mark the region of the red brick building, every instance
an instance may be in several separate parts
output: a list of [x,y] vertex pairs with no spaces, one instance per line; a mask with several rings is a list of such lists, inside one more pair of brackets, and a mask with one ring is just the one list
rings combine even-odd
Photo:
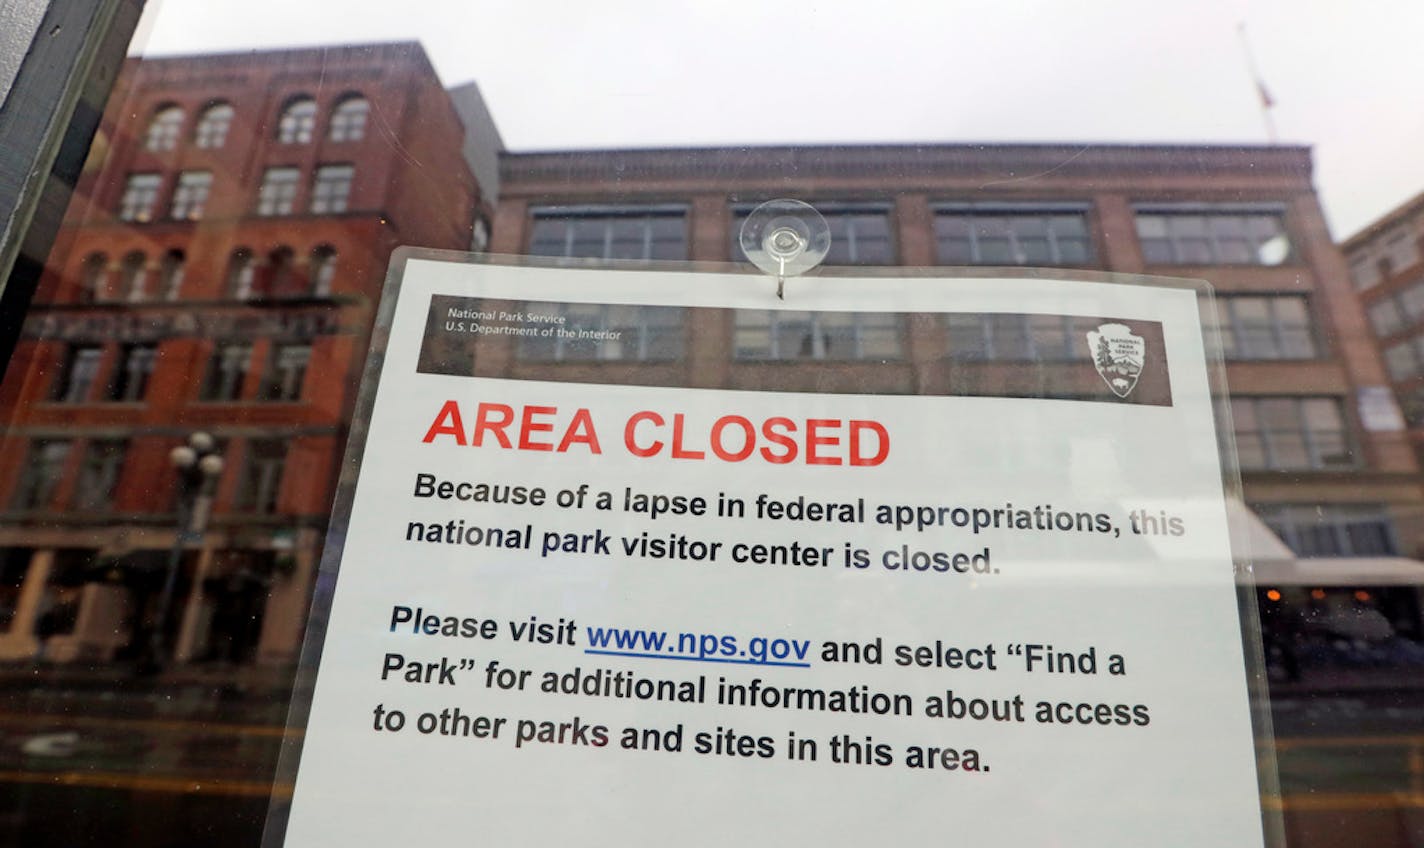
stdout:
[[[1388,380],[1314,192],[1310,151],[1299,146],[929,145],[570,151],[504,155],[492,252],[615,258],[738,261],[737,235],[742,217],[760,201],[784,196],[811,202],[826,216],[834,236],[827,264],[871,267],[1028,266],[1206,279],[1216,288],[1216,311],[1203,320],[1220,331],[1246,503],[1301,557],[1351,559],[1419,555],[1424,546],[1418,466],[1388,392]],[[905,391],[929,391],[955,380],[1042,380],[1067,353],[1071,328],[1036,323],[1021,316],[984,316],[946,326],[919,323],[824,327],[807,315],[739,312],[685,326],[669,315],[581,315],[579,321],[613,323],[641,344],[610,350],[544,350],[505,342],[506,373],[569,380],[591,367],[617,371],[631,358],[657,362],[676,343],[692,385],[751,389],[851,385],[862,379],[899,380]]]
[[186,544],[164,639],[177,660],[290,661],[296,656],[371,324],[389,255],[398,244],[464,249],[470,244],[473,222],[490,214],[462,153],[465,129],[421,47],[410,43],[135,60],[125,65],[0,394],[6,426],[0,446],[0,658],[34,657],[41,644],[50,659],[107,658],[136,652],[158,615],[156,598],[175,539],[177,484],[168,453],[196,430],[215,437],[226,467],[211,488],[211,520]]

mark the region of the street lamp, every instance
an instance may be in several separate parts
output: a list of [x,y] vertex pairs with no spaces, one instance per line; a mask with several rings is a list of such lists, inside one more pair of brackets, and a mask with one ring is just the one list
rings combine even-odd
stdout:
[[174,542],[169,557],[166,574],[149,640],[147,656],[140,670],[157,672],[165,662],[163,639],[185,543],[191,539],[200,537],[206,527],[212,500],[212,482],[220,476],[225,464],[213,436],[200,430],[191,434],[185,444],[174,447],[169,453],[169,460],[178,477],[178,518]]

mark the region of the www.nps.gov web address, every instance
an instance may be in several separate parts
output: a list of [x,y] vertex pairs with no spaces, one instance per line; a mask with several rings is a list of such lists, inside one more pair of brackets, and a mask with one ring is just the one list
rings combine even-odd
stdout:
[[726,634],[674,633],[656,630],[588,626],[586,630],[587,640],[585,654],[699,662],[809,668],[810,640],[752,636],[745,639]]

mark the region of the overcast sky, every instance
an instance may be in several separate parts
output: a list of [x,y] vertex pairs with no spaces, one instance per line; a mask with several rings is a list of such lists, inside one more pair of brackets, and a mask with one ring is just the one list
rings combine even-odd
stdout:
[[405,0],[166,0],[151,7],[141,35],[141,52],[158,55],[267,47],[412,39],[422,41],[446,85],[477,80],[510,150],[746,143],[1077,141],[1146,142],[1266,142],[1268,135],[1237,27],[1245,21],[1260,72],[1276,105],[1272,113],[1281,141],[1314,146],[1317,182],[1336,238],[1344,238],[1424,187],[1424,0],[1082,0],[1032,3],[1013,0],[816,0]]

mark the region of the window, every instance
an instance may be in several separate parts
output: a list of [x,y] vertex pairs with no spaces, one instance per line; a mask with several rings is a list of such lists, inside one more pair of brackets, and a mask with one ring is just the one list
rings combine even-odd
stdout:
[[311,200],[310,211],[315,214],[340,213],[347,210],[355,168],[349,165],[325,165],[318,167],[314,179]]
[[234,107],[225,103],[217,103],[209,106],[200,116],[194,134],[194,143],[196,147],[204,149],[218,149],[224,146],[234,115]]
[[210,360],[199,399],[205,401],[232,401],[241,399],[251,359],[251,346],[244,344],[220,344],[215,350]]
[[204,171],[186,171],[179,174],[170,209],[170,217],[176,220],[198,220],[203,216],[212,184],[212,173]]
[[174,150],[177,146],[182,130],[185,114],[181,108],[174,104],[159,108],[150,122],[145,134],[144,145],[146,150],[156,152]]
[[1141,207],[1136,210],[1136,227],[1145,261],[1150,265],[1206,265],[1211,264],[1280,265],[1289,259],[1291,252],[1281,212],[1215,207]]
[[259,190],[257,212],[258,216],[269,216],[288,215],[293,212],[300,175],[299,169],[292,167],[275,167],[266,169]]
[[856,359],[879,360],[898,359],[902,355],[900,317],[893,313],[820,313],[771,310],[737,310],[735,314],[735,357],[748,360],[849,360]]
[[1096,328],[1101,321],[1090,318],[1054,315],[996,314],[961,313],[945,315],[949,354],[952,359],[967,361],[1065,361],[1090,359],[1085,335]]
[[286,461],[287,447],[285,440],[252,440],[247,443],[242,474],[233,506],[240,510],[265,514],[274,512],[277,506],[283,467]]
[[120,203],[118,216],[121,221],[141,223],[153,220],[162,178],[158,174],[142,173],[129,175]]
[[[1305,296],[1291,295],[1263,296],[1221,295],[1216,300],[1216,327],[1219,331],[1224,357],[1235,360],[1306,359],[1314,358],[1318,353]],[[1211,324],[1211,316],[1204,314],[1204,323]]]
[[1424,385],[1397,392],[1400,407],[1408,427],[1419,427],[1424,426]]
[[1387,370],[1392,380],[1399,381],[1409,379],[1419,373],[1419,363],[1415,353],[1413,344],[1407,341],[1389,347],[1384,350],[1383,354]]
[[283,344],[273,346],[270,366],[266,372],[260,394],[264,400],[275,401],[295,401],[300,399],[305,376],[311,357],[311,346],[307,344]]
[[230,297],[241,300],[252,298],[255,278],[255,258],[251,250],[243,246],[234,250],[229,260],[226,277],[226,289]]
[[1242,471],[1347,468],[1355,466],[1355,458],[1349,445],[1339,399],[1332,398],[1264,398],[1236,397],[1230,402],[1234,423],[1239,461]]
[[108,385],[106,395],[110,401],[123,402],[140,402],[145,396],[147,387],[156,365],[157,355],[157,347],[153,344],[128,344],[121,348],[119,358]]
[[283,144],[310,143],[313,138],[317,109],[315,101],[308,97],[300,95],[289,100],[280,115],[277,130],[277,140]]
[[1388,373],[1394,381],[1403,381],[1424,373],[1424,334],[1415,336],[1384,349],[1383,355]]
[[86,448],[75,491],[75,507],[87,510],[103,510],[111,507],[113,494],[120,474],[127,446],[124,440],[92,440]]
[[1414,283],[1408,287],[1396,293],[1394,297],[1409,323],[1417,322],[1424,318],[1424,281]]
[[335,276],[337,255],[335,249],[329,245],[320,245],[313,250],[310,261],[310,277],[313,297],[326,297],[331,294]]
[[1370,322],[1376,335],[1380,337],[1388,336],[1403,329],[1405,321],[1399,305],[1393,297],[1380,300],[1369,306],[1367,311]]
[[943,205],[936,209],[934,222],[938,261],[947,264],[976,265],[1088,265],[1094,261],[1085,209],[1077,206],[1029,208],[1005,208],[986,205]]
[[103,356],[102,347],[95,345],[80,345],[71,347],[67,350],[51,396],[53,400],[64,403],[83,403],[89,401],[92,388],[98,376]]
[[1392,523],[1385,508],[1378,504],[1336,504],[1314,505],[1286,504],[1260,504],[1252,507],[1270,528],[1298,557],[1393,556],[1399,554]]
[[831,208],[824,213],[832,237],[831,246],[823,263],[829,265],[864,265],[887,264],[895,262],[895,253],[890,231],[890,223],[887,209],[871,207],[859,210],[852,208],[838,210]]
[[1391,234],[1386,241],[1383,248],[1383,259],[1393,274],[1411,267],[1420,260],[1418,246],[1408,230],[1402,229]]
[[328,139],[333,142],[352,142],[361,140],[364,136],[368,116],[370,109],[369,102],[358,94],[342,99],[333,111],[329,122]]
[[1356,289],[1361,290],[1368,289],[1379,283],[1381,279],[1378,261],[1374,256],[1366,254],[1355,257],[1350,264],[1350,273]]
[[180,293],[184,275],[185,261],[185,254],[180,250],[174,249],[166,252],[160,262],[159,274],[162,297],[166,300],[176,300]]
[[537,256],[574,257],[612,259],[653,259],[684,260],[688,255],[685,213],[680,209],[657,210],[630,208],[586,211],[555,209],[535,209],[528,253]]
[[37,440],[31,443],[30,450],[13,495],[12,506],[16,509],[42,509],[51,505],[69,455],[71,444],[68,440]]
[[[826,220],[831,237],[831,243],[823,264],[830,266],[891,264],[896,260],[887,205],[879,204],[858,205],[828,204],[817,207]],[[741,227],[751,212],[751,207],[737,209],[731,232],[732,255],[742,261],[746,261],[740,245]]]
[[120,281],[122,294],[125,300],[132,302],[140,302],[147,298],[147,258],[143,253],[135,251],[126,255],[122,261],[120,268]]
[[260,294],[271,297],[289,297],[300,293],[296,286],[295,259],[294,251],[289,246],[280,246],[268,253],[267,265],[266,284]]
[[108,257],[102,253],[94,253],[86,257],[80,271],[79,287],[75,298],[81,302],[93,302],[103,300],[108,297]]
[[525,336],[520,338],[520,356],[526,360],[550,361],[640,360],[645,361],[670,360],[679,357],[683,351],[682,328],[683,309],[675,307],[666,307],[570,303],[566,304],[531,304],[528,308],[544,313],[553,313],[565,316],[564,332],[548,337]]

